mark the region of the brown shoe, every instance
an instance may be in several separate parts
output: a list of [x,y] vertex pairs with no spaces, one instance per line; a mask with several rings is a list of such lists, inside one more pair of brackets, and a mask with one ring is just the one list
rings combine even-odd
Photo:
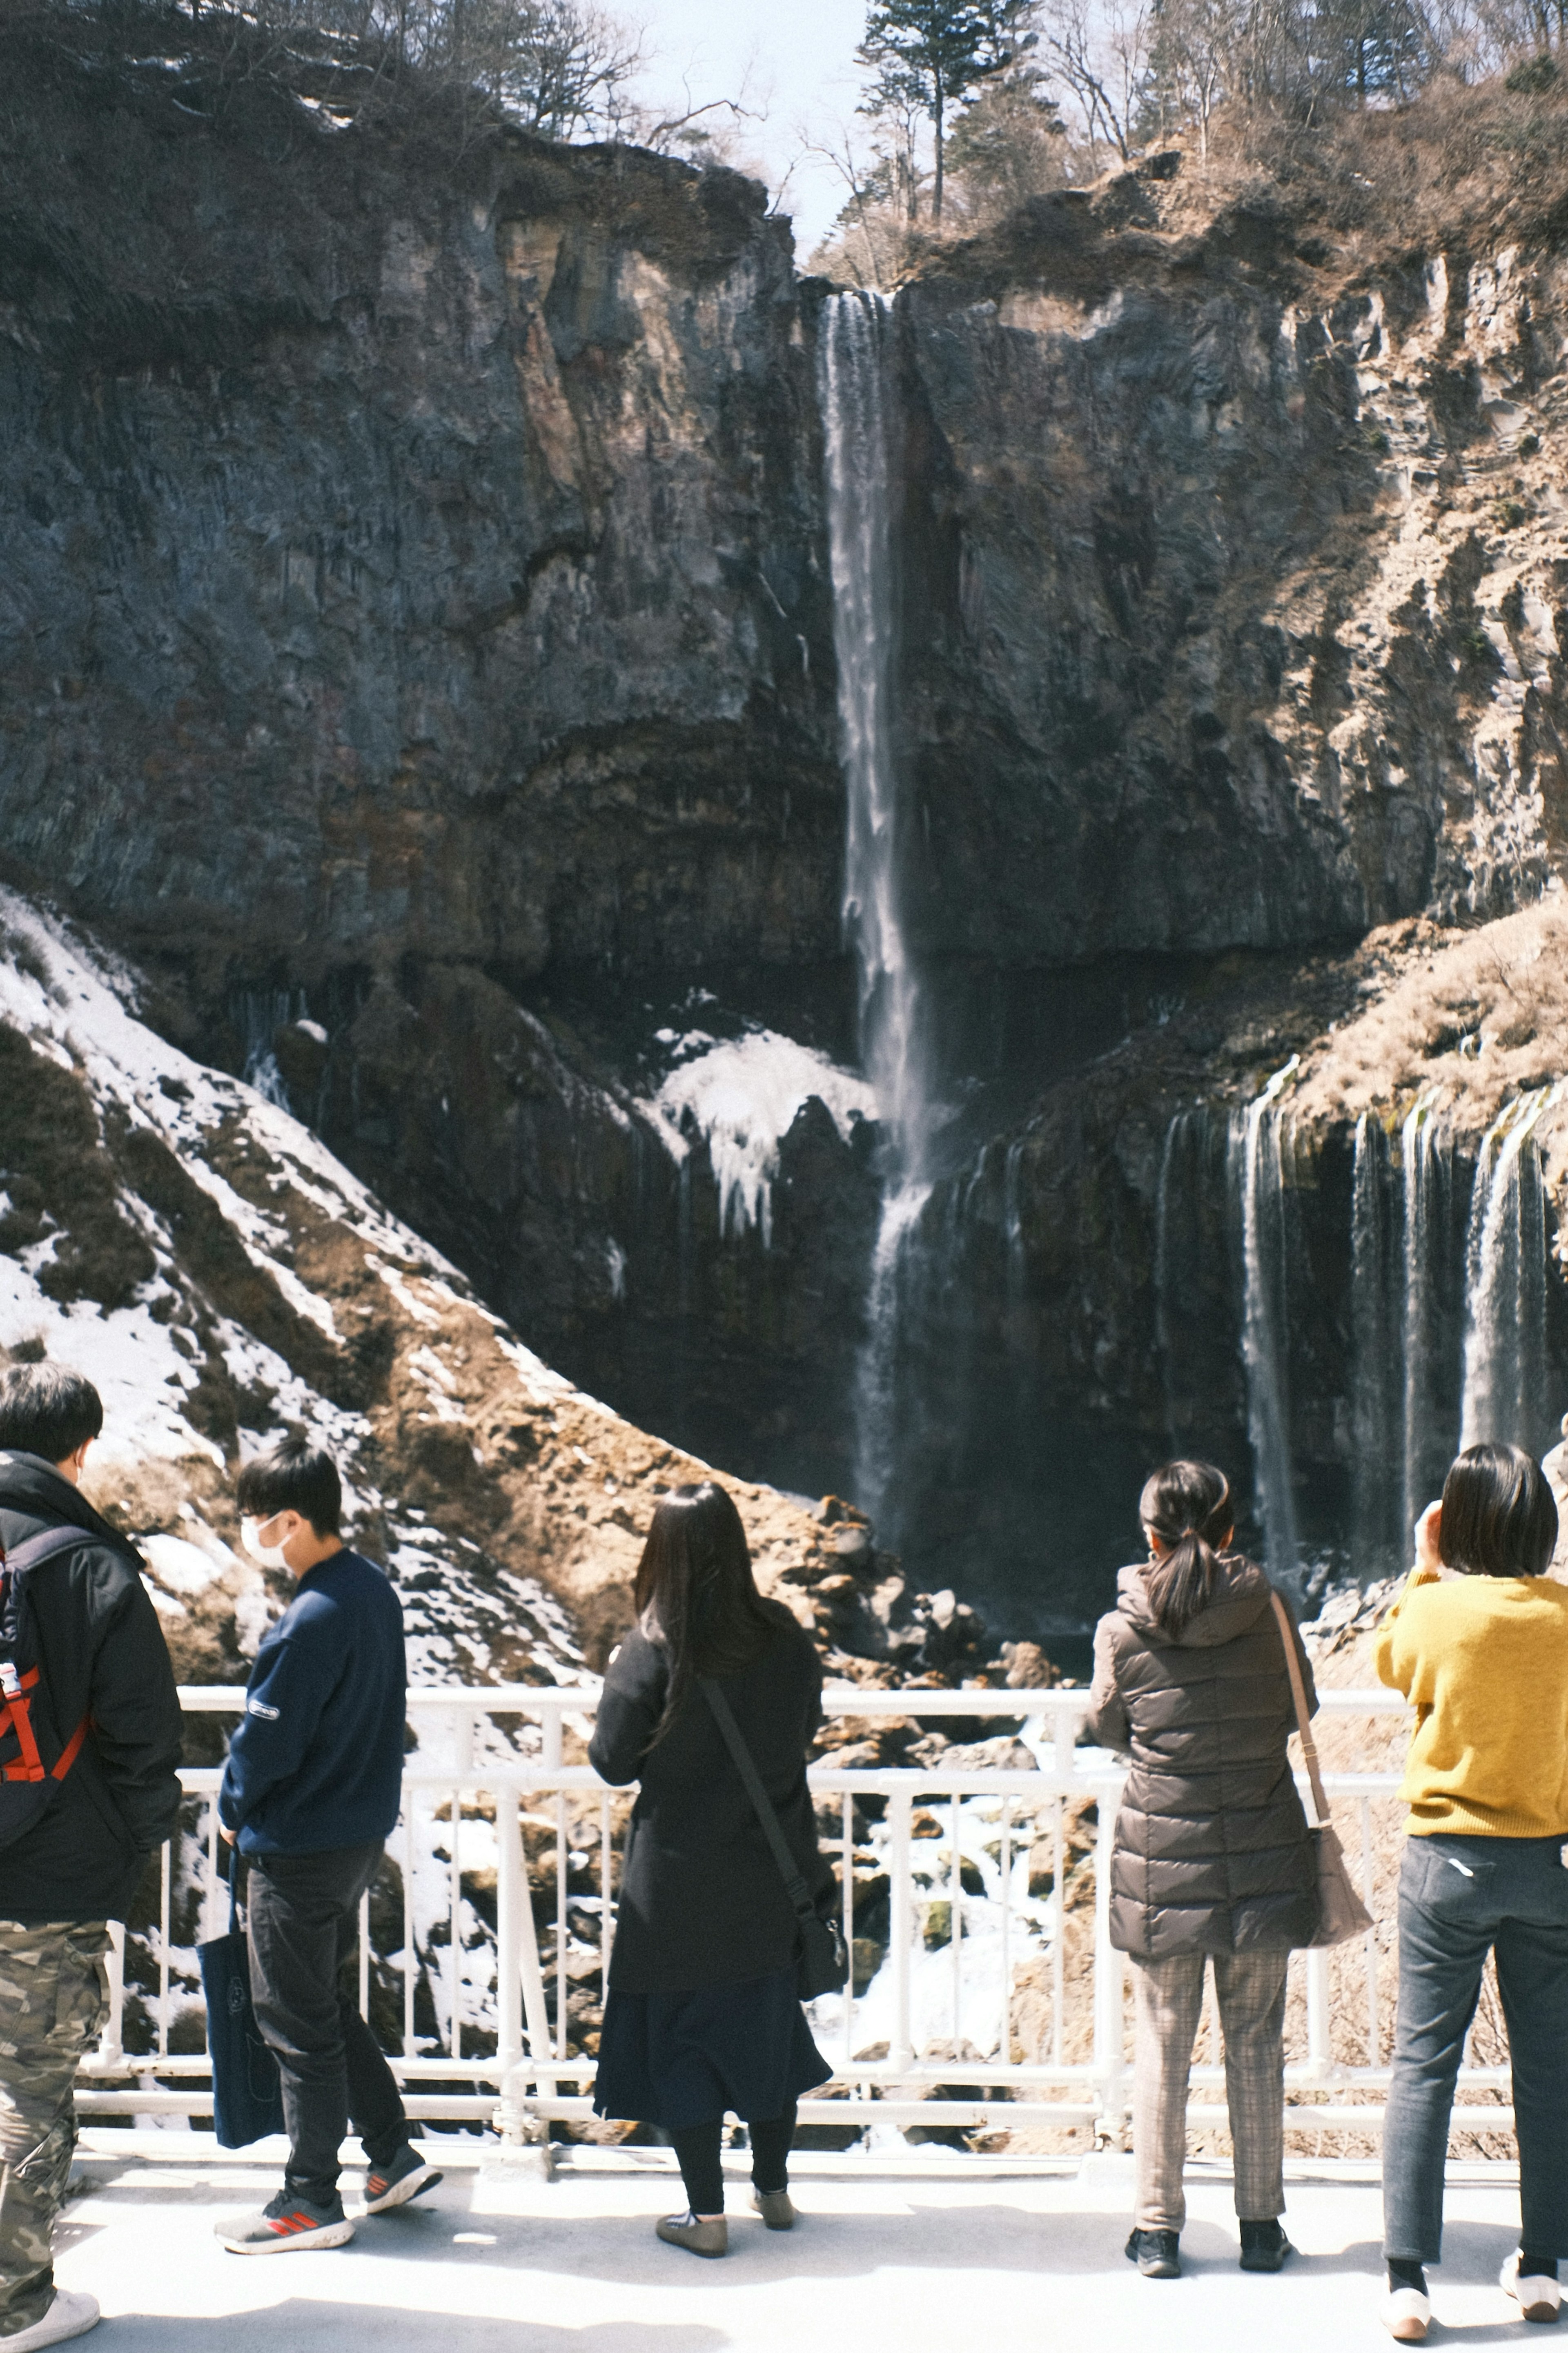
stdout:
[[684,2248],[692,2253],[708,2258],[721,2258],[728,2253],[727,2221],[722,2217],[710,2221],[704,2221],[689,2212],[662,2218],[657,2224],[657,2235],[662,2242]]
[[788,2231],[794,2227],[797,2218],[787,2189],[766,2193],[753,2190],[752,2205],[770,2231]]

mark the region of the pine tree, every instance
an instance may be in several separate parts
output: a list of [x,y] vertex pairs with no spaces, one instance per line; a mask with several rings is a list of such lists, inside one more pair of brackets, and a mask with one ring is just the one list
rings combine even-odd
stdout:
[[935,153],[932,216],[940,222],[942,206],[946,129],[948,114],[992,76],[1012,64],[1033,38],[1018,31],[1028,0],[871,0],[865,37],[857,53],[861,63],[878,71],[863,111],[899,111],[916,104],[932,123]]

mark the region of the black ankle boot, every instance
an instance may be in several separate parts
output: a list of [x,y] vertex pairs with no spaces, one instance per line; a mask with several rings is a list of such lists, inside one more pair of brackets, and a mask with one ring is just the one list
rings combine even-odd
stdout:
[[1278,2219],[1240,2221],[1240,2268],[1251,2272],[1277,2273],[1294,2251]]
[[1126,2256],[1136,2263],[1142,2275],[1152,2278],[1175,2278],[1181,2276],[1179,2260],[1179,2233],[1170,2230],[1146,2230],[1135,2228],[1131,2234],[1125,2248]]

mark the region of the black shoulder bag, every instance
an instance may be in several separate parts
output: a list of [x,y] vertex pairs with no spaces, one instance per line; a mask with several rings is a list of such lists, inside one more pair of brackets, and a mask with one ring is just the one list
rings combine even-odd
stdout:
[[710,1678],[699,1678],[700,1684],[738,1770],[772,1852],[799,1926],[795,1967],[797,1993],[804,2001],[844,1988],[850,1969],[842,1932],[837,1919],[823,1916],[816,1909],[727,1699]]

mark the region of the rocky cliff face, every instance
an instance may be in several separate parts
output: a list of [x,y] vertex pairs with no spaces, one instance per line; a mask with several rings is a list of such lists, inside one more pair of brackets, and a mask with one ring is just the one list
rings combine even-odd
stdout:
[[[752,184],[616,150],[567,153],[509,135],[432,174],[366,137],[319,134],[274,157],[182,125],[171,91],[130,86],[105,127],[49,89],[37,142],[68,142],[77,218],[43,210],[9,254],[5,371],[8,574],[3,818],[9,856],[69,891],[143,952],[173,956],[207,988],[281,970],[296,985],[352,970],[373,983],[410,955],[531,976],[549,966],[689,966],[704,958],[804,959],[832,953],[836,773],[823,712],[827,609],[815,562],[814,398],[790,274],[790,239]],[[110,227],[95,216],[84,135],[104,130],[132,213]]]
[[1206,950],[1320,942],[1424,909],[1494,916],[1536,893],[1561,860],[1565,805],[1561,759],[1565,284],[1550,228],[1536,249],[1435,251],[1351,271],[1343,251],[1270,198],[1237,206],[1194,231],[1177,182],[1129,175],[1102,191],[1041,199],[990,241],[963,249],[901,295],[906,377],[905,755],[924,820],[911,877],[928,953],[1065,962],[1126,949]]

